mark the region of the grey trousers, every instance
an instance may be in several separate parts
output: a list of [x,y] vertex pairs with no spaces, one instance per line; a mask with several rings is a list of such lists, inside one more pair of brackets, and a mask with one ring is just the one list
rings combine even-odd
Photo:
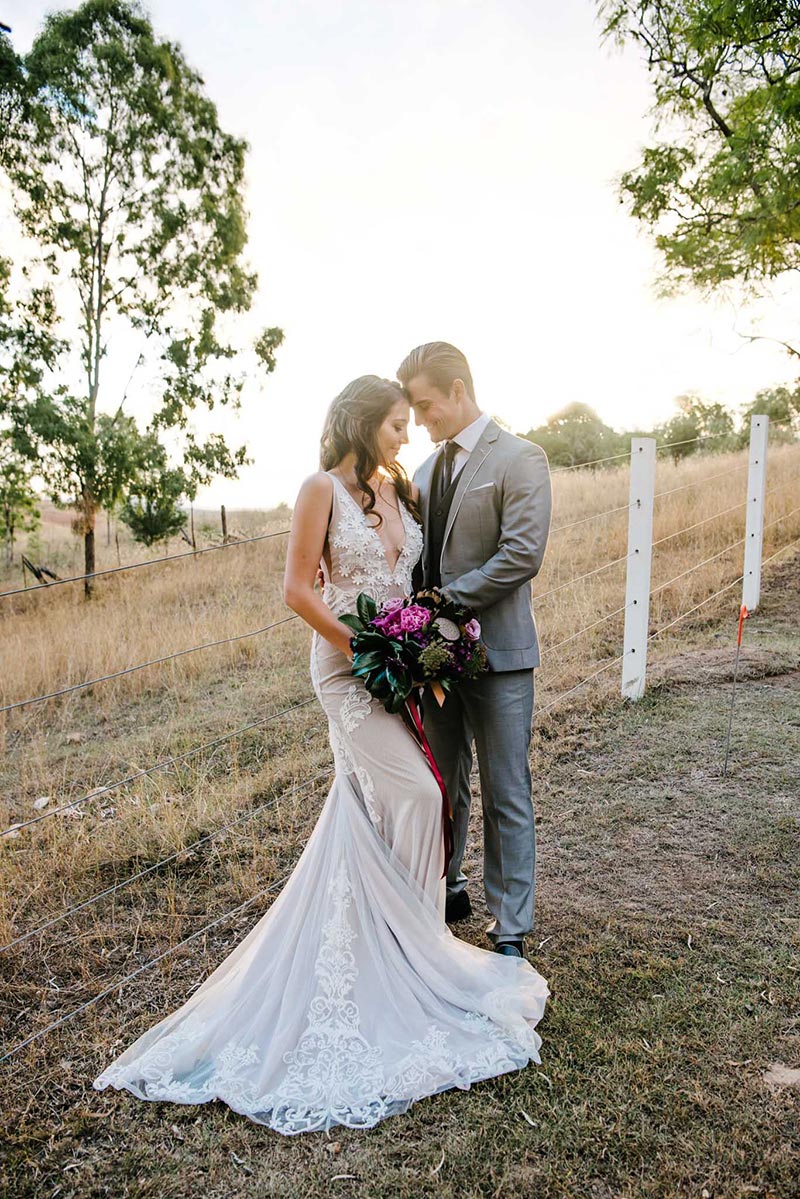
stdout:
[[465,888],[467,880],[461,869],[466,841],[470,809],[469,777],[474,739],[479,765],[484,831],[484,880],[486,903],[493,919],[486,931],[493,942],[516,940],[533,930],[534,914],[535,828],[529,759],[534,692],[533,669],[489,673],[476,680],[461,683],[447,696],[441,709],[429,692],[425,697],[425,730],[451,798],[454,817],[454,851],[447,876],[447,895],[452,896]]

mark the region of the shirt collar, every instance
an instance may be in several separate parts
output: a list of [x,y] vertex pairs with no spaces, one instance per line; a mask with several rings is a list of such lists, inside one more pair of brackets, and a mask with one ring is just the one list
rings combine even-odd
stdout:
[[460,447],[471,453],[475,448],[484,430],[490,419],[489,415],[485,413],[481,413],[478,418],[459,432],[452,440]]

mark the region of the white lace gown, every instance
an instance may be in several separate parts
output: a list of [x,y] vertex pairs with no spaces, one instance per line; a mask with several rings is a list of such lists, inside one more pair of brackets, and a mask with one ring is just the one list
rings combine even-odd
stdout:
[[[336,1124],[366,1129],[424,1097],[539,1062],[540,1037],[536,1030],[549,993],[546,982],[528,962],[481,949],[455,937],[444,921],[443,838],[440,793],[427,761],[399,716],[388,714],[352,675],[347,657],[315,633],[311,653],[312,684],[328,718],[336,770],[334,781],[313,831],[287,883],[266,914],[182,1006],[141,1035],[94,1080],[93,1087],[126,1089],[141,1099],[197,1105],[218,1098],[244,1116],[286,1135],[326,1129]],[[378,601],[410,592],[412,569],[421,552],[423,535],[410,514],[400,506],[407,539],[394,570],[389,569],[381,540],[349,492],[333,474],[334,496],[328,542],[331,562],[322,597],[336,614],[354,610],[357,593],[366,591]]]

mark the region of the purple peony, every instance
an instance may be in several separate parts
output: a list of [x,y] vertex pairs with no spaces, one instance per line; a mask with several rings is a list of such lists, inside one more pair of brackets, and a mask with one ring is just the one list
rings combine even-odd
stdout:
[[399,620],[402,631],[410,633],[416,632],[424,628],[430,623],[431,613],[429,609],[416,604],[412,604],[400,610],[399,615]]
[[464,632],[469,639],[476,641],[480,638],[481,628],[479,621],[473,618],[466,623],[464,627]]
[[387,636],[392,637],[399,636],[402,630],[398,613],[392,613],[375,619],[372,624]]

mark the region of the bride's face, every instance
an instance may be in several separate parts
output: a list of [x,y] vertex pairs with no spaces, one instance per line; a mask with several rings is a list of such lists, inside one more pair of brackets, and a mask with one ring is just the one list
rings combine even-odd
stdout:
[[399,398],[394,404],[384,421],[377,431],[376,438],[379,459],[384,466],[388,466],[395,461],[401,446],[408,443],[408,427],[410,416],[410,404],[403,398]]

